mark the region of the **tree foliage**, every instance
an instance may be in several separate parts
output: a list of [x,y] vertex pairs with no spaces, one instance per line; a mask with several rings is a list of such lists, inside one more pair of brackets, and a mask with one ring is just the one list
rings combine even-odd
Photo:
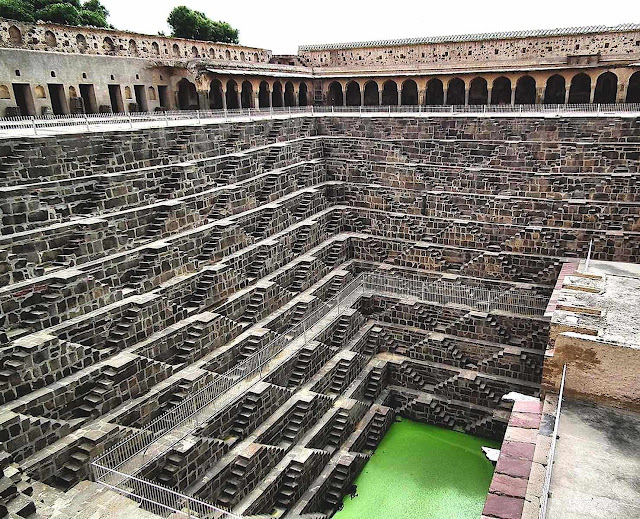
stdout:
[[169,15],[167,21],[172,30],[172,36],[176,37],[200,40],[203,41],[211,41],[227,43],[239,43],[238,31],[225,22],[211,20],[203,12],[192,10],[185,6],[178,6],[173,9]]
[[39,20],[68,25],[83,26],[110,27],[107,21],[108,11],[99,0],[89,0],[83,3],[79,0],[0,0],[0,17],[29,22]]

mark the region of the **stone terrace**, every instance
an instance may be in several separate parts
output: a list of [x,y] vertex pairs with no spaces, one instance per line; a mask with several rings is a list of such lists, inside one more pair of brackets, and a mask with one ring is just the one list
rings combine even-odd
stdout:
[[[335,117],[327,116],[5,140],[0,143],[0,427],[3,469],[14,476],[7,485],[8,511],[23,515],[31,511],[30,480],[66,490],[91,477],[89,462],[173,408],[276,339],[284,337],[361,273],[379,273],[459,289],[470,294],[483,290],[500,291],[508,299],[550,297],[562,267],[586,256],[590,246],[594,260],[640,262],[640,127],[636,118],[483,118]],[[303,341],[295,341],[233,400],[137,469],[138,476],[244,516],[329,518],[396,416],[401,416],[502,441],[514,404],[501,398],[512,391],[538,398],[550,318],[509,308],[487,310],[405,295],[364,291],[351,297],[332,318],[319,323]]]

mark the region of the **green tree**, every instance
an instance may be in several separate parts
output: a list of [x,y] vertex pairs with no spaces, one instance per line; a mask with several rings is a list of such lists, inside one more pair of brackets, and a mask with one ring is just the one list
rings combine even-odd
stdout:
[[172,30],[172,36],[176,37],[193,39],[205,41],[213,41],[227,43],[239,43],[238,30],[233,28],[227,22],[214,21],[208,18],[203,12],[192,10],[185,6],[178,6],[173,9],[169,15],[167,21]]
[[107,21],[108,11],[99,0],[89,0],[83,4],[78,0],[0,0],[0,17],[14,19],[19,21],[32,22],[36,20],[40,20],[69,25],[77,25],[103,27],[110,27]]
[[22,0],[0,0],[0,17],[27,22],[33,22],[34,18],[31,6]]

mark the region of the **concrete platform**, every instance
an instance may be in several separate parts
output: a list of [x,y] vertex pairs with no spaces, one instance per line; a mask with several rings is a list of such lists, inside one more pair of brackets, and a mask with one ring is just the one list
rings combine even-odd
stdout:
[[640,517],[640,450],[638,446],[640,435],[640,414],[603,406],[568,400],[563,403],[560,419],[559,434],[550,489],[551,494],[548,504],[547,517],[551,519],[572,518],[596,518],[619,519]]

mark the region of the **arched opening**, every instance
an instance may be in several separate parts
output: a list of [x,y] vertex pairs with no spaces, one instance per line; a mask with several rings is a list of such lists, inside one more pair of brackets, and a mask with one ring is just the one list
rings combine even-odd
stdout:
[[240,59],[241,61],[245,61],[245,54],[242,50],[240,53]]
[[331,106],[343,106],[343,96],[342,87],[340,83],[333,81],[329,86],[327,97],[327,104]]
[[161,54],[160,53],[159,46],[157,42],[152,42],[152,54],[157,55]]
[[210,48],[209,51],[209,58],[211,59],[215,59],[216,55],[215,49],[214,48]]
[[570,86],[568,104],[586,104],[590,102],[591,79],[586,73],[580,73],[573,77]]
[[275,81],[273,85],[272,98],[272,107],[283,107],[283,94],[282,85],[279,81]]
[[124,93],[125,91],[125,99],[128,100],[133,100],[131,88],[129,86],[125,86]]
[[565,104],[566,86],[565,78],[558,74],[549,77],[546,83],[544,99],[544,104]]
[[299,106],[307,106],[308,104],[308,91],[306,83],[302,82],[304,83],[300,83],[299,87],[298,102]]
[[401,105],[405,105],[414,106],[418,105],[418,90],[416,82],[410,79],[405,81],[402,85],[401,92]]
[[110,37],[105,37],[103,40],[103,50],[107,53],[115,53],[115,45],[113,41]]
[[284,101],[284,105],[287,107],[295,106],[295,97],[294,88],[293,84],[288,80],[285,84]]
[[16,45],[21,44],[22,42],[22,34],[20,30],[14,25],[9,28],[9,40],[11,44]]
[[480,105],[487,104],[488,96],[488,91],[487,82],[484,78],[480,77],[475,77],[471,82],[469,92],[469,105]]
[[511,95],[512,91],[510,79],[502,76],[495,79],[493,83],[492,90],[491,104],[496,105],[511,104]]
[[226,88],[226,105],[229,110],[235,109],[239,109],[238,98],[238,87],[236,81],[232,79],[227,81]]
[[69,91],[69,98],[73,99],[78,97],[76,88],[73,86],[69,86],[68,93]]
[[611,104],[615,103],[616,99],[618,80],[617,76],[611,72],[605,72],[598,77],[594,94],[594,103]]
[[198,102],[196,86],[185,78],[184,78],[178,82],[178,107],[182,110],[198,110]]
[[447,94],[447,105],[465,105],[465,84],[463,80],[459,78],[454,78],[449,81],[448,85]]
[[379,90],[377,82],[373,81],[370,81],[365,84],[364,89],[364,104],[367,106],[375,106],[379,105]]
[[133,55],[137,56],[138,54],[138,49],[135,40],[131,39],[130,41],[129,39],[128,49],[130,54]]
[[[427,84],[426,95],[426,105],[442,105],[444,102],[444,89],[443,84],[441,80],[436,78],[432,78]],[[462,96],[464,100],[464,83],[462,83]]]
[[640,70],[630,76],[627,92],[626,99],[626,103],[640,103]]
[[48,29],[45,33],[44,40],[45,38],[45,44],[50,47],[56,47],[57,43],[56,37],[55,36],[53,32],[49,30]]
[[79,33],[76,37],[76,42],[77,46],[81,53],[83,53],[88,47],[88,45],[85,36]]
[[383,84],[382,101],[382,105],[398,105],[398,93],[397,84],[393,81],[390,80]]
[[215,79],[211,82],[209,95],[210,109],[221,109],[224,107],[223,100],[223,89],[220,80]]
[[[9,89],[7,85],[0,85],[0,99],[10,99],[10,94]],[[43,87],[37,85],[36,90],[36,97],[40,97],[38,95],[39,91],[38,90],[39,88],[42,94],[42,97],[46,97]]]
[[253,108],[253,91],[252,86],[250,82],[245,80],[242,84],[241,99],[242,104],[242,108]]
[[360,95],[360,87],[358,83],[354,81],[348,83],[346,89],[346,106],[360,106],[361,102]]
[[172,52],[174,57],[179,57],[181,56],[180,51],[178,44],[173,44],[172,48]]
[[148,96],[149,100],[156,101],[157,99],[157,97],[155,89],[153,86],[149,86],[151,87],[148,87]]
[[517,104],[535,104],[536,100],[536,83],[534,78],[530,76],[521,76],[516,83],[515,102]]
[[230,59],[231,61],[231,54],[229,50],[226,50],[225,53],[225,59],[229,61]]
[[[36,98],[43,99],[47,97],[46,94],[45,90],[43,86],[37,85],[34,90]],[[8,88],[7,90],[7,97],[5,98],[9,98],[8,95]],[[0,92],[0,98],[3,98],[1,94]]]
[[261,81],[259,89],[259,108],[268,108],[270,105],[270,97],[269,86],[266,81]]
[[191,51],[191,57],[196,58],[200,57],[199,56],[199,52],[197,47],[196,46],[192,46]]

